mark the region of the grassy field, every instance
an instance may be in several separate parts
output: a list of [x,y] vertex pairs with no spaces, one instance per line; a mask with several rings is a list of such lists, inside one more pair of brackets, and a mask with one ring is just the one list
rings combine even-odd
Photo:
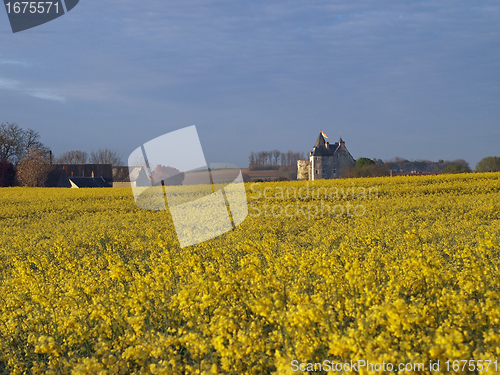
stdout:
[[[364,363],[390,365],[424,363],[424,371],[407,369],[399,373],[497,373],[500,348],[500,173],[409,177],[246,184],[250,216],[235,230],[204,243],[181,249],[168,213],[136,209],[130,189],[38,189],[10,188],[0,189],[0,373],[107,374],[296,374],[301,362],[306,373],[314,363]],[[454,368],[458,360],[472,360],[475,368],[482,364],[482,371]],[[364,365],[351,373],[383,373]],[[431,371],[429,365],[439,360],[439,371]]]

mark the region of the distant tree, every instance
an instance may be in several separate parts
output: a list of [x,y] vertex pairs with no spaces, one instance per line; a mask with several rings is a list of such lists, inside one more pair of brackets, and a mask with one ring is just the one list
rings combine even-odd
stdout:
[[278,182],[285,181],[289,181],[291,180],[287,177],[281,176],[279,177],[274,181]]
[[440,173],[445,174],[450,174],[465,173],[469,173],[473,171],[467,166],[463,166],[462,164],[450,164],[440,171]]
[[26,153],[19,161],[17,168],[17,178],[19,183],[23,186],[33,187],[42,186],[47,179],[49,173],[52,169],[47,151],[34,146],[33,146],[28,149]]
[[414,172],[433,173],[438,173],[449,165],[462,165],[465,169],[469,168],[469,164],[463,159],[457,159],[452,161],[440,159],[438,162],[434,162],[427,160],[419,160],[411,161],[398,157],[385,162],[392,169],[394,173],[410,173]]
[[476,166],[476,172],[493,172],[500,171],[500,157],[494,156],[489,156],[491,157],[486,157],[479,161]]
[[469,165],[469,163],[463,159],[457,159],[455,160],[454,160],[450,162],[446,161],[447,162],[451,164],[457,164],[461,165],[466,168],[470,168]]
[[369,165],[374,165],[375,163],[374,161],[368,158],[362,157],[358,159],[357,158],[356,164],[356,168],[362,168]]
[[90,164],[111,164],[115,166],[123,164],[121,158],[121,157],[117,151],[106,149],[100,149],[97,151],[92,151],[90,155]]
[[273,165],[278,165],[278,162],[280,158],[281,154],[282,153],[278,150],[276,149],[272,151],[271,152],[273,159]]
[[270,151],[263,151],[262,154],[263,165],[267,166],[271,166],[272,165],[271,158],[272,158],[271,153]]
[[0,161],[8,161],[12,163],[16,166],[24,155],[25,155],[32,146],[44,151],[49,151],[40,141],[40,134],[31,129],[25,130],[15,123],[9,123],[3,124],[0,124]]
[[3,124],[3,122],[0,126],[0,161],[9,161],[16,164],[22,156],[24,152],[24,138],[25,138],[23,129],[14,123],[9,123]]
[[62,154],[57,158],[56,158],[55,162],[59,164],[86,164],[88,156],[87,152],[78,150],[73,150],[75,151],[68,151]]
[[249,170],[276,170],[282,167],[294,167],[296,170],[297,160],[304,159],[303,153],[290,151],[286,152],[282,152],[278,150],[269,151],[251,152],[249,158]]
[[256,165],[256,156],[254,152],[251,152],[249,158],[249,169],[252,170]]
[[351,178],[355,177],[353,175],[356,168],[353,166],[348,166],[344,168],[341,175],[340,174],[340,178]]
[[288,150],[286,154],[286,161],[285,165],[292,165],[293,163],[294,156],[294,152],[292,150]]
[[13,164],[8,161],[4,160],[5,161],[0,161],[0,187],[4,187],[13,186],[15,181],[16,172],[14,167]]
[[359,168],[357,167],[345,167],[340,177],[343,178],[350,178],[369,177],[373,177],[386,176],[390,175],[390,166],[388,165],[380,166],[374,163]]

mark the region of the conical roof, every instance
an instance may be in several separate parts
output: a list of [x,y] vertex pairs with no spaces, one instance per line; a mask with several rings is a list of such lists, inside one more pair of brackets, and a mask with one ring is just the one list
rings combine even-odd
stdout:
[[325,146],[325,140],[321,132],[320,132],[317,140],[314,146],[316,148],[320,146]]

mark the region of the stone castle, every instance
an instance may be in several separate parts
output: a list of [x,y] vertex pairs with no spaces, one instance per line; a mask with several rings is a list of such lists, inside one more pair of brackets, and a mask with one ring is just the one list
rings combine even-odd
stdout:
[[326,179],[339,178],[346,167],[355,165],[355,160],[348,151],[341,137],[338,142],[331,144],[326,142],[322,132],[321,131],[312,150],[309,155],[309,160],[298,160],[297,163],[298,170],[297,175],[297,180],[309,180]]

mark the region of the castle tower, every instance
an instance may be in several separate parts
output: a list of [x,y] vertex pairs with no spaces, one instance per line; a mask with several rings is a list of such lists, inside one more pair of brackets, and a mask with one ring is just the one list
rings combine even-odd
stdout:
[[324,138],[322,132],[320,132],[316,142],[313,148],[313,150],[310,156],[310,162],[311,168],[309,176],[310,176],[310,180],[315,180],[324,178],[324,171],[325,173],[323,162],[323,157],[328,151],[327,143]]
[[341,135],[339,141],[332,144],[326,141],[321,130],[312,150],[309,154],[309,160],[302,160],[297,162],[298,171],[297,178],[300,180],[312,180],[338,178],[340,177],[345,167],[351,166],[355,166],[355,161],[347,149]]

